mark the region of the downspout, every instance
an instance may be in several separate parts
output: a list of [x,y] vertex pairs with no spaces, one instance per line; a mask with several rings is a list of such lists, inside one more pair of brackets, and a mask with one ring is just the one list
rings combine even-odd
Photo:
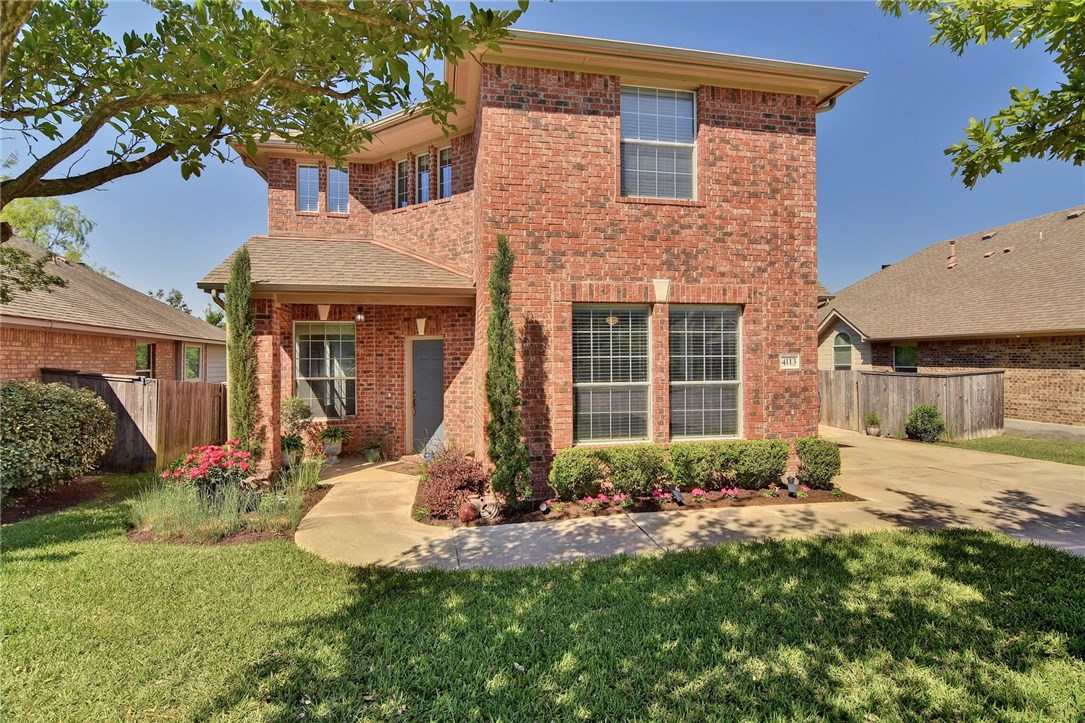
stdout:
[[211,289],[211,296],[214,303],[221,309],[225,311],[226,307],[224,301],[220,298],[220,289]]
[[837,97],[835,96],[830,98],[826,103],[816,108],[815,111],[817,113],[824,113],[832,110],[835,106],[837,101]]

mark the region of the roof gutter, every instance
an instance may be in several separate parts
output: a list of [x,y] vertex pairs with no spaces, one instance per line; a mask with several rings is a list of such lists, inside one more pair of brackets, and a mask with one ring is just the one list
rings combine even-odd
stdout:
[[834,109],[836,105],[838,96],[834,96],[830,98],[829,97],[828,101],[815,109],[815,113],[823,113],[828,112]]
[[206,344],[226,344],[225,340],[200,337],[168,334],[138,330],[113,327],[104,327],[28,317],[17,317],[5,315],[1,319],[4,326],[42,329],[48,331],[57,331],[106,336],[119,336],[137,339],[156,339],[199,343]]

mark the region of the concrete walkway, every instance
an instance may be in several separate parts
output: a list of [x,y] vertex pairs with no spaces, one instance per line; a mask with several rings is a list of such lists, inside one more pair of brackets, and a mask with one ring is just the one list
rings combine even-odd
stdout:
[[1081,467],[867,436],[827,427],[820,433],[842,445],[844,472],[837,480],[843,489],[865,499],[861,502],[637,513],[555,522],[450,529],[417,523],[410,518],[417,478],[373,467],[333,467],[328,479],[335,486],[301,523],[295,537],[298,545],[327,559],[357,565],[377,564],[401,569],[503,567],[564,562],[578,559],[687,549],[734,541],[910,527],[972,526],[993,529],[1085,555],[1085,468]]

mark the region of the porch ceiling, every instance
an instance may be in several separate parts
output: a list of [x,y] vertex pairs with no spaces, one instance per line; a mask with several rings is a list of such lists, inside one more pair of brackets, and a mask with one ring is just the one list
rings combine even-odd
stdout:
[[[317,238],[300,236],[254,236],[245,243],[250,255],[254,292],[372,295],[376,294],[464,296],[474,294],[474,283],[466,271],[446,263],[362,237]],[[223,290],[229,278],[230,268],[239,248],[206,275],[196,286],[205,290]]]

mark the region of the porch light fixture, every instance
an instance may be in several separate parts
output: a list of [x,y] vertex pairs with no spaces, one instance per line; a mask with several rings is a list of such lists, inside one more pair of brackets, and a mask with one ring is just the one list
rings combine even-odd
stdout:
[[606,317],[605,320],[608,325],[612,327],[617,325],[620,320],[618,316],[611,314]]
[[365,314],[359,306],[354,317],[355,322],[360,323],[365,321]]

